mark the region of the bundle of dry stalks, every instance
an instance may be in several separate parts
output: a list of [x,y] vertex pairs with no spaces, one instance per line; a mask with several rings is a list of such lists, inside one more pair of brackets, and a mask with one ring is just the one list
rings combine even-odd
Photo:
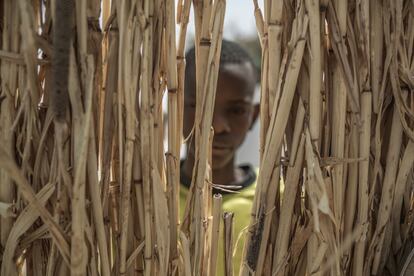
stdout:
[[412,222],[413,170],[414,160],[413,143],[414,35],[413,21],[414,7],[412,1],[332,1],[314,0],[292,1],[265,1],[263,14],[254,0],[256,21],[262,47],[261,112],[261,166],[252,218],[244,253],[244,264],[241,275],[272,275],[399,275],[408,254],[413,247]]
[[[211,124],[220,53],[225,1],[195,1],[197,37],[197,71],[198,95],[206,95],[197,101],[198,116],[194,133],[198,143],[197,152],[198,164],[194,171],[194,185],[197,189],[190,198],[188,211],[196,220],[189,220],[182,229],[178,230],[179,158],[182,133],[185,41],[191,1],[178,1],[177,14],[174,0],[145,0],[101,1],[97,0],[33,1],[1,1],[2,34],[1,65],[1,109],[0,184],[1,275],[148,275],[207,274],[211,266],[214,270],[217,253],[216,234],[221,216],[220,200],[215,204],[214,227],[204,228],[204,221],[212,214],[211,189],[209,185],[208,160],[212,135]],[[164,149],[163,109],[162,98],[168,96],[168,148]],[[176,21],[181,27],[176,48]]]
[[[232,227],[233,214],[222,214],[222,198],[211,194],[211,145],[214,133],[211,129],[226,0],[99,0],[31,1],[1,1],[0,104],[0,275],[213,275],[217,264],[220,223],[224,223],[225,267],[227,275],[232,275],[232,251],[235,238]],[[407,0],[348,1],[326,0],[264,1],[263,14],[254,0],[258,32],[262,48],[261,100],[261,165],[251,223],[248,229],[241,275],[408,275],[410,266],[403,261],[413,258],[413,249],[414,117],[414,3]],[[185,39],[191,6],[194,10],[196,37],[196,115],[193,133],[196,144],[196,160],[184,218],[179,221],[179,156],[182,138]],[[167,134],[163,128],[163,96],[168,98]],[[175,33],[176,24],[180,25],[179,35]]]

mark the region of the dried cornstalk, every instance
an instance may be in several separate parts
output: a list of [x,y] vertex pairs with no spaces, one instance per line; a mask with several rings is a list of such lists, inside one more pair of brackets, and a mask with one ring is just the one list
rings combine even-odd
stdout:
[[[2,1],[0,8],[1,26],[0,73],[0,241],[1,275],[214,275],[218,261],[225,263],[227,276],[233,274],[232,247],[232,214],[224,216],[225,234],[220,232],[222,198],[212,195],[211,145],[214,134],[211,130],[226,0],[127,0],[117,1],[105,0],[27,1]],[[412,94],[414,87],[414,4],[410,1],[330,1],[324,0],[264,1],[263,13],[257,0],[253,0],[256,24],[262,49],[260,157],[261,163],[250,225],[246,234],[241,275],[408,275],[413,257],[414,101]],[[179,156],[182,139],[185,58],[184,52],[191,5],[194,9],[196,57],[196,115],[194,128],[196,159],[184,220],[179,220]],[[224,234],[225,260],[218,260],[218,241]],[[168,135],[164,135],[163,121],[166,112]],[[162,99],[168,96],[168,109],[163,111]],[[178,36],[175,24],[180,24]]]
[[[211,188],[209,189],[206,184],[210,182],[208,178],[208,159],[211,148],[210,141],[211,133],[210,129],[212,124],[215,96],[215,92],[218,75],[218,70],[223,26],[225,9],[225,1],[219,0],[214,2],[214,6],[208,5],[202,8],[207,12],[203,13],[203,18],[195,19],[202,21],[202,25],[199,25],[196,33],[202,34],[201,38],[196,39],[196,92],[197,98],[195,122],[194,122],[196,146],[192,185],[187,201],[191,200],[191,205],[187,204],[183,225],[185,230],[190,229],[188,234],[193,242],[191,248],[193,257],[192,266],[192,273],[196,275],[206,273],[208,269],[208,264],[203,262],[204,254],[205,240],[208,236],[203,225],[203,222],[211,212],[205,202],[206,199],[211,201]],[[190,225],[188,221],[190,212],[194,219]]]
[[233,224],[233,218],[234,214],[232,213],[225,212],[223,215],[224,233],[223,232],[224,242],[223,240],[224,248],[224,253],[225,275],[228,276],[232,276],[233,274],[232,251],[233,253],[233,227],[232,222]]
[[[281,31],[281,37],[291,37],[290,41],[274,37],[275,2],[264,1],[263,19],[257,1],[253,0],[257,28],[262,48],[261,127],[261,166],[245,253],[241,275],[266,274],[270,271],[275,275],[369,275],[398,274],[412,247],[412,236],[408,236],[401,228],[411,229],[412,217],[403,211],[412,211],[412,182],[413,161],[411,157],[413,133],[412,125],[414,117],[412,96],[407,97],[407,90],[412,90],[413,82],[406,68],[412,68],[413,38],[412,17],[414,6],[408,2],[378,1],[284,1],[281,9],[283,16],[277,20],[277,24],[284,27]],[[303,36],[305,57],[298,60],[290,57],[291,50],[300,43],[291,38]],[[305,134],[305,164],[297,164],[300,159],[300,138]],[[280,199],[270,196],[279,182],[286,184]],[[286,101],[285,86],[289,86],[298,91],[290,101]],[[296,24],[303,21],[304,5],[309,19],[309,29]],[[270,52],[278,53],[275,49],[280,41],[283,60]],[[293,67],[300,75],[292,79],[288,70]],[[273,83],[278,83],[278,91],[272,100]],[[270,248],[274,249],[273,258],[264,258]],[[300,228],[312,229],[313,233],[304,235]],[[268,237],[269,233],[277,233],[276,240]],[[284,146],[283,155],[275,154]],[[289,118],[286,126],[280,118]],[[275,169],[283,171],[279,176]],[[404,40],[411,43],[400,43]]]
[[221,194],[215,194],[213,198],[213,204],[212,217],[213,215],[212,225],[211,230],[212,228],[211,247],[211,253],[209,267],[209,273],[212,274],[216,272],[217,259],[218,253],[219,234],[220,226],[220,219],[222,211],[222,198]]

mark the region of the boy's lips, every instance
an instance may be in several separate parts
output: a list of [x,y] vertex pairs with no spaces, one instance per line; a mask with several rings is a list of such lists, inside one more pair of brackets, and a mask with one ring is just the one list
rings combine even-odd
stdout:
[[212,154],[215,155],[224,155],[230,153],[232,151],[232,147],[231,146],[219,145],[214,145],[213,143],[212,150]]

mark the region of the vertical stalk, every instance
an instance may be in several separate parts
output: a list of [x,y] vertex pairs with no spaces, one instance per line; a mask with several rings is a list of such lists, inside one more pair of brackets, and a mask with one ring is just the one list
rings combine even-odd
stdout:
[[88,84],[86,93],[86,108],[85,113],[80,116],[80,123],[83,124],[83,129],[79,124],[74,128],[77,133],[83,133],[75,141],[75,147],[76,151],[75,158],[75,175],[73,183],[72,206],[72,228],[71,259],[71,275],[84,275],[86,272],[87,262],[87,249],[85,243],[86,214],[85,201],[86,175],[86,166],[89,143],[90,135],[90,128],[92,121],[92,104],[93,84],[94,68],[92,59],[90,56],[87,61],[88,69],[86,83]]
[[[242,268],[240,275],[248,275],[250,270],[256,271],[257,267],[257,253],[264,249],[260,248],[260,244],[267,245],[267,242],[262,242],[263,225],[266,212],[274,202],[275,198],[269,202],[265,201],[267,191],[272,179],[272,174],[278,166],[274,166],[278,163],[278,156],[273,153],[280,152],[287,123],[296,87],[303,56],[305,44],[303,37],[307,30],[308,24],[308,18],[300,9],[297,20],[294,23],[296,37],[292,36],[292,41],[295,41],[294,47],[284,55],[289,56],[290,63],[282,70],[285,80],[283,87],[279,86],[280,103],[273,106],[272,116],[264,147],[264,155],[261,161],[262,166],[258,181],[255,198],[253,204],[252,217],[250,223],[250,230],[247,235],[244,252],[244,257],[245,263]],[[267,223],[266,228],[271,226]],[[268,236],[264,237],[265,241]]]
[[[195,160],[192,185],[194,190],[194,222],[193,226],[194,232],[190,233],[194,236],[194,245],[193,274],[200,274],[208,264],[203,264],[205,239],[205,231],[203,225],[206,215],[205,203],[203,199],[206,192],[205,186],[206,182],[207,164],[211,126],[212,122],[215,98],[216,86],[218,75],[223,25],[226,2],[223,0],[219,0],[214,3],[213,12],[208,11],[206,14],[215,16],[207,19],[203,18],[203,25],[201,26],[202,34],[206,33],[206,28],[210,28],[211,36],[211,40],[200,40],[199,44],[196,48],[196,75],[199,76],[196,80],[197,84],[197,102],[195,124],[196,141]],[[206,67],[200,67],[200,63],[203,57],[197,55],[204,55],[208,57]],[[204,79],[203,87],[200,87],[200,81],[199,77],[204,74]],[[201,51],[201,49],[197,50],[202,44],[204,48],[208,48],[208,52]]]
[[392,209],[392,204],[394,197],[395,183],[402,140],[403,130],[398,111],[395,105],[393,115],[390,135],[389,146],[387,153],[385,174],[382,187],[381,198],[378,213],[376,229],[370,247],[370,251],[375,248],[372,269],[372,273],[375,275],[380,272],[384,264],[380,263],[381,259],[386,227],[390,227],[389,222]]
[[322,78],[322,59],[321,36],[319,7],[320,5],[319,0],[306,0],[305,2],[309,17],[309,30],[311,54],[310,68],[309,72],[310,76],[309,109],[309,125],[311,137],[319,149],[320,141],[321,122],[322,102],[321,88]]
[[[354,223],[357,212],[358,194],[359,196],[358,189],[359,165],[357,162],[353,162],[348,165],[347,179],[343,182],[347,183],[345,195],[345,202],[346,210],[344,214],[344,238],[350,237],[354,230]],[[350,134],[347,151],[345,153],[349,158],[355,160],[360,158],[360,147],[359,143],[360,127],[358,124],[358,118],[352,113],[350,120]],[[349,261],[352,255],[352,246],[350,249],[345,251],[344,256],[346,259],[346,263],[350,265]],[[361,104],[363,104],[367,101],[365,99],[363,103],[361,98]],[[369,153],[368,155],[368,163],[369,161]]]
[[222,198],[221,194],[215,194],[213,198],[213,210],[212,215],[213,217],[211,230],[212,234],[211,241],[211,253],[209,267],[209,274],[215,274],[216,272],[217,259],[218,251],[218,247],[220,227],[220,219],[222,216]]
[[364,159],[359,164],[358,197],[358,206],[356,226],[363,227],[362,235],[356,243],[355,245],[352,271],[354,275],[362,275],[365,263],[365,251],[368,235],[367,231],[369,226],[368,216],[369,200],[369,180],[368,176],[369,172],[370,145],[371,135],[371,125],[372,107],[371,103],[372,99],[372,95],[370,92],[366,92],[361,95],[361,122],[362,124],[359,139],[360,157]]
[[281,208],[281,216],[275,245],[273,255],[273,268],[272,275],[286,275],[287,272],[286,267],[288,259],[288,249],[290,237],[290,232],[295,202],[299,185],[299,180],[304,158],[304,147],[305,137],[302,135],[300,139],[298,147],[297,157],[293,166],[288,168],[286,180],[286,187],[283,194],[283,198]]
[[371,12],[370,21],[371,28],[370,31],[370,38],[371,42],[370,46],[371,62],[370,66],[371,68],[371,80],[373,100],[373,112],[378,115],[378,110],[380,105],[379,96],[382,78],[383,54],[383,35],[384,30],[383,26],[382,11],[383,8],[382,1],[372,0],[369,1],[370,7],[370,14]]
[[[269,101],[270,111],[272,111],[273,106],[275,103],[276,96],[278,83],[279,78],[278,78],[281,65],[282,57],[282,41],[283,23],[282,19],[284,4],[282,0],[271,1],[270,17],[267,26],[268,38],[267,43],[268,41],[269,60],[267,73],[269,74],[268,81],[269,97]],[[269,113],[269,118],[272,115]],[[265,9],[265,13],[267,12]]]
[[179,212],[178,208],[179,204],[179,167],[180,153],[181,129],[179,126],[179,122],[183,119],[180,116],[179,108],[178,79],[176,49],[175,22],[175,4],[173,0],[166,0],[166,26],[165,33],[166,37],[165,54],[167,58],[167,76],[168,98],[168,150],[169,154],[167,156],[167,184],[169,192],[168,200],[170,227],[170,253],[171,261],[178,260],[177,241],[178,235],[177,228],[177,224],[179,217]]
[[[13,105],[13,98],[16,88],[17,69],[15,64],[13,64],[5,60],[1,60],[1,80],[2,100],[0,103],[0,142],[6,152],[7,156],[12,157],[15,155],[14,145],[15,141],[14,134],[11,130],[15,114],[15,111]],[[3,51],[10,51],[16,49],[12,49],[12,41],[15,39],[13,34],[17,30],[13,28],[13,17],[12,10],[17,9],[17,1],[7,1],[0,4],[3,6],[2,23],[3,23],[2,32],[2,43],[1,47]],[[15,192],[13,186],[12,180],[5,169],[0,168],[0,180],[2,184],[0,186],[0,202],[12,203],[15,197]],[[13,222],[13,218],[0,217],[0,243],[4,249]]]
[[147,27],[144,32],[142,56],[143,56],[141,72],[142,75],[141,80],[141,105],[140,114],[141,124],[140,122],[142,136],[141,137],[141,160],[148,160],[147,162],[143,162],[143,168],[142,170],[143,180],[144,209],[145,235],[144,259],[145,261],[145,275],[147,276],[152,275],[153,257],[153,241],[154,237],[152,220],[153,214],[151,184],[151,169],[153,162],[153,133],[152,129],[153,123],[153,116],[151,108],[153,102],[151,85],[153,64],[152,63],[152,50],[153,38],[152,34],[153,22],[153,6],[151,1],[144,1],[144,15],[147,21]]
[[233,264],[232,260],[233,246],[233,219],[234,215],[235,214],[226,212],[223,214],[224,232],[223,236],[224,238],[224,242],[223,240],[224,248],[224,266],[225,271],[224,275],[227,276],[233,276]]
[[[345,77],[340,65],[339,60],[334,61],[333,74],[333,83],[336,85],[335,90],[332,94],[333,107],[332,126],[332,156],[339,158],[344,158],[345,131],[347,100],[347,89]],[[335,232],[337,244],[341,242],[343,232],[341,228],[343,217],[344,194],[345,190],[345,183],[343,182],[344,172],[344,164],[338,164],[333,169],[333,190],[334,214],[336,221],[336,230]],[[347,34],[347,1],[340,0],[336,0],[333,4],[337,16],[338,24],[338,31],[339,41],[343,42]],[[331,24],[335,24],[333,21]]]

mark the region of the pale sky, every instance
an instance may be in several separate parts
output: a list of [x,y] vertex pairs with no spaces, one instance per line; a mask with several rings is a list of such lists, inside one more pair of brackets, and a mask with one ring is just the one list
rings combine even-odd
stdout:
[[[257,34],[254,16],[254,7],[253,0],[226,0],[226,9],[224,27],[224,37],[228,39],[234,39],[238,37],[246,37],[256,36]],[[187,38],[194,36],[194,22],[192,9],[191,7],[190,18],[188,28]],[[263,13],[263,0],[258,0],[258,3]],[[176,30],[177,38],[179,31],[179,25],[177,25]],[[100,22],[102,25],[102,14],[100,18]]]
[[[252,0],[226,0],[226,9],[224,27],[224,37],[228,39],[234,39],[238,37],[248,36],[249,37],[258,35],[257,34],[254,16],[254,6]],[[188,38],[194,36],[194,22],[192,9],[190,15],[190,20],[188,26]],[[263,11],[263,0],[259,0],[259,5]],[[178,33],[178,25],[177,27],[177,35]]]

